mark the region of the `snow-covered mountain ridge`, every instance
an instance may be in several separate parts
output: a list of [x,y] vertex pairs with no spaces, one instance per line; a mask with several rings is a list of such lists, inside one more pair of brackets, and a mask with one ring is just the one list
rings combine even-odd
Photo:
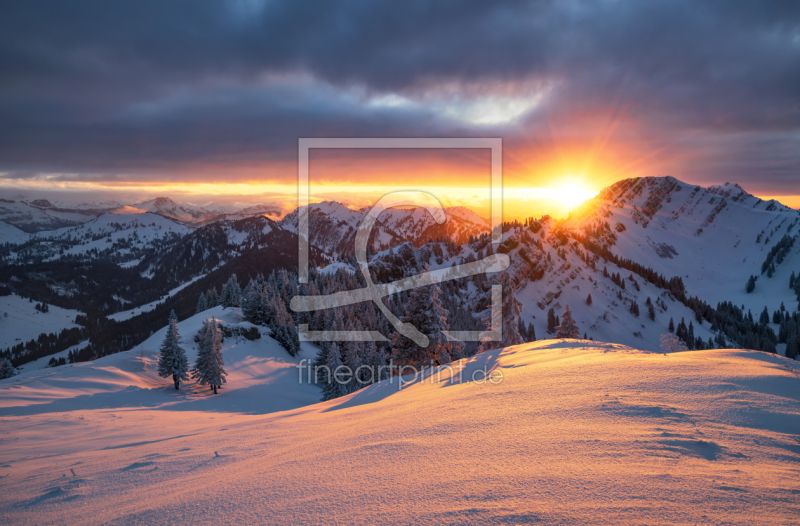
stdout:
[[[773,201],[763,201],[749,194],[736,184],[726,184],[705,189],[683,183],[671,177],[630,179],[616,183],[572,213],[559,227],[573,232],[618,255],[649,267],[666,276],[681,276],[690,292],[714,303],[731,299],[738,303],[751,303],[755,298],[773,310],[792,295],[787,289],[791,271],[800,271],[800,244],[796,244],[776,267],[775,277],[762,276],[762,267],[771,250],[785,237],[796,238],[800,230],[800,212]],[[751,275],[759,276],[755,289],[749,296],[745,292],[745,283]]]
[[[448,239],[457,244],[463,244],[472,236],[477,236],[489,230],[489,223],[474,212],[464,207],[445,208],[446,222],[440,226],[424,208],[389,209],[381,213],[370,235],[370,246],[373,250],[378,251],[407,242],[420,246],[428,241],[438,239]],[[353,253],[356,231],[358,226],[369,211],[368,208],[353,210],[337,202],[329,201],[308,206],[309,224],[309,241],[313,245],[333,256]],[[278,223],[284,228],[296,233],[299,210],[295,210]]]

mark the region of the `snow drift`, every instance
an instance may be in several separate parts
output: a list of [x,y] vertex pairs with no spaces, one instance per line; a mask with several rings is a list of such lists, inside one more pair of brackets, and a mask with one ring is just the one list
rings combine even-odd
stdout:
[[[741,350],[708,350],[667,355],[640,351],[620,345],[574,340],[551,340],[486,352],[427,373],[399,389],[398,380],[381,382],[339,399],[302,407],[297,396],[317,388],[259,372],[269,367],[296,367],[287,355],[269,357],[275,343],[269,337],[244,344],[246,351],[225,347],[229,381],[219,396],[189,389],[177,394],[169,383],[130,365],[136,352],[124,353],[60,371],[81,371],[81,377],[59,383],[39,371],[0,383],[0,514],[12,524],[152,524],[171,523],[224,524],[386,524],[519,523],[622,524],[663,523],[790,523],[800,514],[797,481],[800,474],[800,370],[797,363],[775,355]],[[273,413],[287,396],[296,409]],[[180,323],[182,331],[201,321],[201,316]]]

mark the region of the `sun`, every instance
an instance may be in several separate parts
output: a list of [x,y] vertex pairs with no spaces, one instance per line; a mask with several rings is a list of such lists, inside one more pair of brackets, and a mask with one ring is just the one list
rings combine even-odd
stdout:
[[551,197],[567,208],[572,208],[593,197],[594,194],[579,184],[571,183],[552,190]]

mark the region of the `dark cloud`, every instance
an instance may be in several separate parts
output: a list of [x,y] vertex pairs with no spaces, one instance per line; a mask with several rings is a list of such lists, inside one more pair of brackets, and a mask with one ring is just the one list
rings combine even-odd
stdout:
[[[562,136],[594,143],[598,128],[615,126],[611,142],[647,155],[647,149],[667,150],[684,161],[673,166],[699,179],[744,181],[758,172],[762,184],[777,191],[800,180],[800,147],[800,3],[792,1],[758,2],[642,1],[442,2],[281,2],[269,0],[28,1],[0,5],[0,170],[135,174],[176,169],[191,163],[241,163],[291,161],[298,136],[502,135],[514,147],[546,149],[553,140],[554,122]],[[461,106],[441,108],[444,100],[471,101],[494,96],[525,98],[532,90],[544,93],[541,105],[518,122],[482,124],[458,118]],[[400,104],[372,104],[389,96],[398,98]]]

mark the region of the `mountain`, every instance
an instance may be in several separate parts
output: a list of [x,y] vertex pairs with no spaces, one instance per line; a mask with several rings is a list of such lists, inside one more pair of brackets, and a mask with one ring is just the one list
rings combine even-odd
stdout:
[[[769,279],[761,266],[785,235],[794,240],[800,230],[800,211],[791,209],[775,201],[764,201],[751,195],[734,183],[704,188],[684,183],[672,177],[629,179],[615,183],[572,214],[560,227],[579,232],[586,238],[618,255],[645,265],[666,276],[681,276],[688,290],[712,303],[729,300],[739,303],[756,303],[761,309],[766,304],[772,312],[783,302],[794,301],[794,295],[788,287],[790,271],[800,271],[800,246],[795,246],[777,263],[775,275]],[[753,294],[745,293],[745,285],[751,274],[759,277]],[[607,222],[611,230],[603,228]]]
[[178,204],[168,197],[160,197],[150,200],[118,208],[114,213],[140,213],[144,211],[155,213],[195,226],[217,221],[234,220],[257,216],[271,215],[275,216],[280,213],[280,209],[277,205],[270,203],[254,205],[243,205],[220,203],[208,203],[201,206],[186,203]]
[[[104,214],[128,215],[147,213],[158,214],[187,224],[191,226],[196,226],[222,220],[233,220],[265,215],[277,217],[281,212],[280,207],[274,203],[223,203],[211,202],[200,205],[184,203],[180,205],[167,196],[152,199],[132,204],[123,204],[114,200],[107,200],[70,203],[45,199],[22,200],[0,198],[0,221],[12,225],[25,232],[31,233],[55,230],[85,223]],[[7,242],[19,243],[19,237],[6,236],[6,230],[0,230],[0,244]]]
[[[377,220],[370,237],[370,245],[373,250],[382,250],[408,241],[420,246],[431,239],[448,239],[457,244],[463,244],[472,236],[477,236],[489,229],[488,222],[473,212],[463,207],[445,208],[447,220],[443,225],[437,224],[431,215],[423,208],[399,209],[390,209],[383,212]],[[355,241],[356,229],[368,212],[368,208],[353,210],[337,202],[329,201],[316,204],[308,205],[309,223],[309,240],[311,244],[333,256],[352,253]],[[298,209],[282,219],[279,224],[284,228],[297,233]]]
[[159,197],[124,207],[122,207],[113,213],[137,213],[150,212],[165,216],[182,222],[191,224],[202,221],[207,214],[205,211],[187,206],[179,205],[168,197]]
[[[390,379],[329,402],[311,404],[319,388],[304,383],[301,367],[313,349],[293,359],[265,334],[255,341],[225,337],[223,352],[228,380],[217,396],[189,381],[176,393],[169,380],[156,376],[155,355],[165,332],[162,328],[137,349],[77,365],[30,372],[0,382],[0,414],[3,424],[1,513],[10,524],[156,524],[175,516],[188,523],[282,524],[311,523],[366,524],[645,524],[650,523],[713,524],[794,523],[800,511],[797,501],[800,370],[797,363],[778,356],[740,350],[718,350],[662,355],[613,344],[573,340],[544,341],[489,352],[426,372],[423,376]],[[178,324],[188,355],[195,356],[192,338],[204,317],[216,314],[230,328],[240,325],[232,311],[217,309]]]
[[[94,218],[94,213],[82,210],[64,209],[55,207],[48,200],[35,200],[28,203],[24,201],[0,198],[0,221],[10,224],[23,231],[31,233],[45,230],[49,230],[81,224]],[[4,232],[0,232],[0,243],[5,242]]]
[[[149,251],[164,250],[191,232],[192,228],[180,222],[152,213],[120,215],[105,214],[76,226],[39,232],[28,236],[24,243],[12,248],[4,259],[7,262],[51,261],[69,258],[79,260],[107,258],[121,265],[132,266]],[[0,229],[0,236],[5,233]]]
[[[140,265],[142,272],[149,275],[169,275],[183,281],[198,275],[210,272],[225,265],[246,257],[250,254],[266,250],[270,253],[271,258],[280,261],[296,261],[298,251],[296,234],[286,230],[273,220],[262,216],[257,216],[234,221],[220,221],[199,227],[167,250],[156,252],[143,259]],[[312,250],[313,258],[319,257],[316,250]]]

